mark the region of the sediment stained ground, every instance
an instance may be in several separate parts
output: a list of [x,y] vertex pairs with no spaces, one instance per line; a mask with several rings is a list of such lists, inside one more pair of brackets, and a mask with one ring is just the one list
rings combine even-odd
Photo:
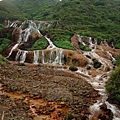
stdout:
[[71,117],[74,117],[84,119],[88,119],[89,114],[89,106],[94,103],[99,96],[97,92],[93,89],[91,85],[90,85],[78,76],[74,75],[77,73],[61,70],[57,70],[53,68],[48,68],[37,66],[21,66],[9,64],[5,64],[5,65],[0,64],[0,84],[2,84],[2,89],[0,95],[0,117],[5,119],[3,120],[8,120],[13,118],[19,120],[42,120],[43,118],[47,120],[51,120],[55,119],[58,120],[62,120],[62,118],[68,114],[68,112],[72,114]]

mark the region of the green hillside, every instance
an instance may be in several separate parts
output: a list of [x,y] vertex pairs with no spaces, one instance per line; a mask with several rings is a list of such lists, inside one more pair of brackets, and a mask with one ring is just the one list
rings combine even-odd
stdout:
[[[86,36],[89,36],[101,39],[109,39],[109,42],[114,41],[116,48],[120,48],[120,45],[118,45],[120,38],[120,1],[118,0],[64,0],[61,2],[57,0],[30,0],[6,0],[3,2],[1,2],[0,7],[0,17],[6,19],[24,19],[43,20],[56,20],[58,21],[70,31],[72,32],[70,33],[75,33]],[[5,4],[3,10],[2,5],[2,4]]]
[[11,20],[22,19],[20,20],[25,19],[25,16],[15,4],[5,0],[4,1],[0,1],[0,20],[8,19],[6,20],[10,19]]

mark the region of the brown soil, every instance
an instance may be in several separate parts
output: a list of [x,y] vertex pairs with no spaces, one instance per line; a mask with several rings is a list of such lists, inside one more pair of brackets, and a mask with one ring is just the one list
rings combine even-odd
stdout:
[[90,113],[89,110],[89,106],[93,104],[97,100],[99,96],[97,92],[93,89],[91,85],[86,82],[82,77],[74,72],[62,70],[58,70],[53,68],[49,68],[37,66],[21,66],[17,65],[7,64],[4,65],[0,64],[0,82],[2,90],[1,89],[0,96],[0,116],[1,120],[55,120],[61,120],[66,117],[70,120],[75,119],[73,118],[80,120],[88,120],[88,117]]

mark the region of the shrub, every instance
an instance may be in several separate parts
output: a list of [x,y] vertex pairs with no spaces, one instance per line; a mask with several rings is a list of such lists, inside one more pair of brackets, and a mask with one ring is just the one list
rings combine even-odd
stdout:
[[74,50],[74,48],[71,43],[70,40],[73,34],[71,34],[71,32],[67,30],[60,29],[52,30],[54,29],[50,30],[51,34],[51,38],[53,42],[56,46],[60,48]]
[[117,61],[113,61],[113,64],[118,66],[119,64],[120,66],[120,55],[119,55],[116,60]]
[[5,38],[0,38],[0,53],[3,52],[4,49],[10,44],[10,40]]
[[54,43],[57,47],[61,48],[66,49],[74,50],[74,48],[69,41],[65,40],[66,41],[62,40],[60,41],[55,41]]
[[78,68],[74,66],[70,66],[69,69],[69,70],[73,71],[77,71],[78,69]]
[[46,40],[44,36],[43,36],[37,40],[36,41],[31,48],[26,49],[29,50],[41,50],[47,48],[48,44],[49,45],[47,40]]
[[98,38],[97,40],[97,44],[100,45],[101,42],[101,38]]
[[89,70],[92,68],[88,65],[86,69]]
[[93,62],[94,66],[93,64],[94,68],[100,68],[101,66],[101,64],[98,60],[94,59],[93,58]]
[[18,66],[25,66],[25,64],[23,63],[18,63]]
[[109,79],[107,83],[106,82],[106,86],[105,86],[107,91],[110,95],[111,99],[112,97],[113,99],[118,101],[119,103],[120,101],[120,66],[119,66],[115,68],[111,74]]
[[80,49],[84,50],[85,51],[90,51],[92,50],[88,47],[83,45],[80,45]]
[[0,63],[2,64],[9,63],[9,61],[0,54]]
[[0,24],[0,29],[1,31],[4,27],[4,25],[2,24]]

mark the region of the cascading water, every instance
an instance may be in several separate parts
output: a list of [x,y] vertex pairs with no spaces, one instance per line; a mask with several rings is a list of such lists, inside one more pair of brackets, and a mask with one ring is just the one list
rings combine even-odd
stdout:
[[18,50],[17,55],[16,53],[15,61],[19,61],[18,60],[22,52],[21,50]]
[[42,64],[45,64],[44,53],[44,51],[42,51]]
[[23,51],[20,57],[20,63],[24,63],[26,58],[26,53],[27,55],[28,51]]
[[34,59],[33,64],[38,64],[39,55],[39,51],[37,50],[38,51],[34,51]]
[[83,40],[82,41],[82,36],[78,35],[78,41],[81,43],[85,46],[85,44]]
[[[88,74],[89,73],[81,68],[78,69],[80,70],[76,71],[81,74],[83,74],[82,78],[83,76],[83,80],[84,79],[90,84],[94,87],[95,90],[98,90],[100,95],[101,95],[102,99],[98,100],[97,101],[97,102],[90,106],[90,110],[91,114],[89,117],[89,120],[91,120],[94,116],[96,112],[100,111],[100,106],[105,103],[107,106],[107,108],[111,110],[113,114],[113,120],[120,120],[120,110],[118,108],[111,104],[107,101],[106,102],[107,98],[107,94],[105,89],[105,85],[108,79],[108,77],[107,77],[108,75],[104,75],[104,71],[102,74],[95,76],[97,77],[92,77],[92,76]],[[108,72],[107,74],[109,74]],[[102,78],[102,82],[101,80]]]
[[63,49],[59,48],[60,49],[56,49],[56,57],[54,62],[53,63],[53,64],[57,64],[62,65],[63,64],[62,60],[64,56],[63,51]]
[[28,27],[23,30],[22,31],[22,26],[26,24],[27,24],[27,23],[23,22],[21,26],[20,25],[20,30],[18,42],[27,42],[30,35],[33,30],[36,30],[40,35],[40,32],[37,27],[35,23],[32,21],[28,21],[28,25]]
[[49,43],[49,46],[46,48],[49,49],[57,48],[47,36],[45,36],[45,37]]
[[89,48],[92,49],[96,50],[97,42],[97,40],[95,38],[94,41],[96,43],[92,43],[92,39],[93,38],[89,37],[88,36]]
[[107,51],[108,55],[112,58],[112,61],[115,61],[115,59],[110,52]]
[[19,63],[24,63],[26,58],[26,53],[27,55],[28,51],[23,51],[19,50],[17,53],[15,60],[21,62]]
[[9,58],[13,51],[14,50],[19,46],[19,44],[15,44],[11,50],[6,58]]
[[[102,104],[106,104],[107,108],[111,110],[113,114],[113,120],[120,120],[120,110],[115,106],[111,104],[107,101],[106,101],[108,97],[105,89],[105,85],[108,79],[108,77],[111,71],[110,71],[106,73],[107,72],[102,72],[107,68],[105,67],[110,67],[111,70],[113,69],[111,63],[111,61],[103,58],[104,57],[99,56],[96,52],[96,48],[97,42],[95,42],[95,45],[92,43],[91,38],[90,36],[88,39],[89,45],[90,43],[89,47],[91,48],[91,51],[89,52],[84,51],[83,54],[86,56],[90,56],[90,58],[88,58],[89,64],[91,63],[92,66],[92,63],[91,58],[94,58],[98,60],[102,65],[104,69],[103,70],[100,74],[94,77],[93,76],[88,74],[87,70],[82,69],[84,68],[79,68],[77,72],[83,75],[82,77],[90,84],[92,85],[94,89],[99,91],[99,93],[102,98],[95,103],[91,106],[90,105],[90,109],[91,115],[89,117],[90,120],[96,115],[96,113],[100,111],[100,107]],[[108,54],[111,58],[113,62],[115,59],[110,52],[107,51]],[[84,45],[86,45],[82,40],[80,36],[79,37],[79,42],[83,44]],[[108,47],[109,46],[105,44],[107,44],[106,41],[104,42],[102,42],[101,45],[104,45]],[[103,50],[102,46],[98,47],[102,50]],[[99,68],[98,71],[100,71]]]

